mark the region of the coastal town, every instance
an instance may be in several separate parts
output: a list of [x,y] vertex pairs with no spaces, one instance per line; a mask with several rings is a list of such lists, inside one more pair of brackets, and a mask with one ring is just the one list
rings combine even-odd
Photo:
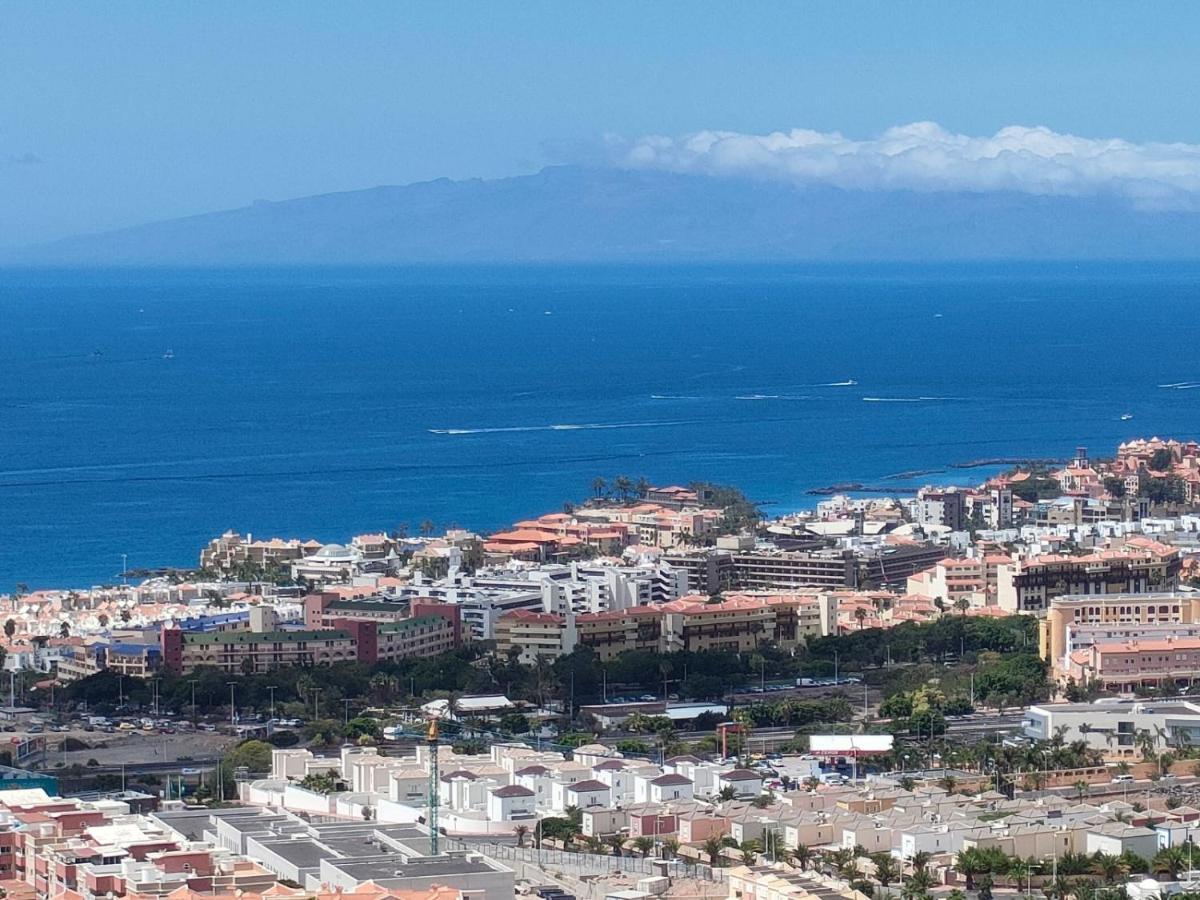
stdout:
[[632,477],[595,478],[585,498],[491,534],[425,523],[324,540],[225,532],[198,549],[195,568],[126,573],[117,583],[66,588],[19,584],[0,598],[7,689],[0,724],[12,740],[0,774],[0,887],[8,897],[336,898],[614,900],[697,897],[772,900],[1023,896],[1158,898],[1195,892],[1191,851],[1200,823],[1200,702],[1190,696],[1200,672],[1200,443],[1154,437],[1129,441],[1095,457],[1081,447],[1065,462],[1007,465],[976,487],[929,485],[910,494],[828,494],[807,510],[770,517],[736,488],[704,483],[657,485]]

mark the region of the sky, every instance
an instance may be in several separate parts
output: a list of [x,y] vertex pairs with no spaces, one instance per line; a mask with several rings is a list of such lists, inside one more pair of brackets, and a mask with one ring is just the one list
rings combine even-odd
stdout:
[[[792,177],[833,159],[855,158],[853,173],[873,184],[929,180],[929,168],[879,169],[897,129],[919,122],[918,140],[968,183],[1018,177],[1056,186],[1128,176],[1128,160],[1152,159],[1165,184],[1150,191],[1197,190],[1200,154],[1200,136],[1193,97],[1200,77],[1200,4],[1096,2],[727,2],[355,2],[155,3],[118,0],[6,0],[0,4],[0,247],[14,247],[70,235],[290,197],[438,178],[496,177],[531,172],[553,162],[602,161],[708,171],[751,166]],[[972,161],[1003,133],[1037,145],[1075,135],[1087,160],[1065,174],[1043,166],[1031,174],[984,171]],[[1132,144],[1113,156],[1108,139]]]

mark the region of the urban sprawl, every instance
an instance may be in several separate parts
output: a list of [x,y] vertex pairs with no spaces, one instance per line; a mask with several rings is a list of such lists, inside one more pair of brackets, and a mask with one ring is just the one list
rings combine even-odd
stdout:
[[596,478],[586,499],[490,535],[425,523],[333,542],[224,533],[202,548],[195,569],[129,573],[117,583],[70,590],[16,586],[0,599],[6,679],[0,726],[9,733],[0,774],[0,890],[6,898],[481,900],[646,900],[662,897],[744,900],[991,899],[1000,895],[1079,900],[1199,898],[1200,703],[1190,697],[1200,666],[1200,444],[1153,438],[1122,443],[1111,458],[1093,458],[1081,447],[1066,464],[1020,464],[974,488],[929,486],[908,497],[828,495],[813,510],[771,518],[734,488],[716,485],[660,486],[626,477]]

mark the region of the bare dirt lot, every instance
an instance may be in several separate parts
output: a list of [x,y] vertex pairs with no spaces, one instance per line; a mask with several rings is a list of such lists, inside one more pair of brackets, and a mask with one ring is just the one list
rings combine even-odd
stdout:
[[[179,762],[185,764],[190,760],[212,759],[220,756],[237,741],[232,736],[213,733],[133,734],[107,734],[82,732],[77,734],[51,734],[48,741],[47,765],[52,766],[61,761],[67,766],[77,763],[85,766],[89,760],[95,760],[101,767],[125,764]],[[92,746],[88,749],[63,753],[56,749],[67,736],[82,740]]]

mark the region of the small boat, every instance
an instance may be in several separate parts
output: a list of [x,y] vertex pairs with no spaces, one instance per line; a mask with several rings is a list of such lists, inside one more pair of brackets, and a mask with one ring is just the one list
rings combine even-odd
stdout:
[[1120,416],[1120,420],[1125,421],[1131,420],[1133,417],[1133,413],[1125,413]]
[[162,356],[163,359],[174,359],[174,354],[172,349],[168,349]]

